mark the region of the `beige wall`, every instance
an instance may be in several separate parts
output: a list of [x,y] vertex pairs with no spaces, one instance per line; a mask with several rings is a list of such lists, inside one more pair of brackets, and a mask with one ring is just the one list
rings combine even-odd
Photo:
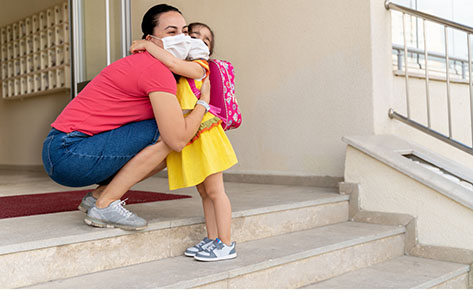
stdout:
[[[341,141],[342,135],[357,134],[372,134],[374,130],[372,108],[372,90],[370,30],[370,0],[352,0],[350,6],[343,0],[300,0],[292,1],[270,0],[201,0],[195,1],[174,0],[166,2],[179,8],[189,22],[200,21],[207,23],[214,29],[216,36],[216,46],[215,57],[229,60],[234,64],[236,71],[236,89],[243,116],[242,128],[228,133],[237,153],[240,162],[230,172],[243,173],[331,176],[342,177],[345,145]],[[133,1],[133,38],[141,38],[140,23],[143,15],[156,1]]]
[[17,21],[18,20],[33,14],[50,7],[64,2],[64,0],[12,0],[8,1],[6,0],[1,1],[0,20],[0,27]]
[[27,98],[23,100],[0,100],[0,165],[8,165],[29,166],[42,164],[41,155],[42,144],[50,129],[50,125],[67,104],[70,98],[69,92],[61,92],[42,96]]

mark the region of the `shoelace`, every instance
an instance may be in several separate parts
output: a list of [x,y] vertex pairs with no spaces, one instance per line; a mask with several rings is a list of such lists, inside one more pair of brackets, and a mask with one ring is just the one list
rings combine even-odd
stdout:
[[122,206],[125,205],[128,198],[126,199],[121,201],[115,206],[118,213],[126,217],[130,217],[133,213],[129,211],[125,208]]
[[204,249],[202,247],[207,243],[205,242],[207,241],[203,240],[195,246],[199,249]]

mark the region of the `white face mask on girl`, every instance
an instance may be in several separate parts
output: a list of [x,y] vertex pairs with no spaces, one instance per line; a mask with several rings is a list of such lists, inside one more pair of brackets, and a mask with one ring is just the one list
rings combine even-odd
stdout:
[[191,38],[191,48],[188,55],[186,59],[188,60],[192,60],[201,59],[208,60],[210,52],[208,47],[202,40],[195,38]]
[[153,38],[160,39],[163,43],[163,48],[172,54],[176,57],[180,59],[185,59],[188,55],[191,48],[191,37],[183,34],[178,35],[165,37],[163,38],[159,38],[152,35],[148,35]]

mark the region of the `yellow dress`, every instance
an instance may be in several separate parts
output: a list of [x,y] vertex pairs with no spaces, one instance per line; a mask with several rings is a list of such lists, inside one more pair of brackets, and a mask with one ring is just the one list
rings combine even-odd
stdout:
[[[188,144],[184,148],[181,152],[171,152],[167,158],[167,162],[169,189],[173,190],[197,185],[203,182],[209,175],[224,171],[237,163],[237,158],[232,146],[223,129],[219,118],[208,112],[204,116],[198,132]],[[194,108],[197,98],[194,94],[186,78],[180,78],[177,87],[177,91],[176,95],[183,111],[190,110]],[[200,64],[209,72],[208,62],[204,61],[195,61]],[[195,80],[196,87],[200,90],[202,83],[200,80]]]

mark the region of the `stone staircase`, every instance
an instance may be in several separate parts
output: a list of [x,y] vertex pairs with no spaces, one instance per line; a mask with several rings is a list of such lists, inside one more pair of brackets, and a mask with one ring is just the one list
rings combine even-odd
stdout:
[[443,289],[448,288],[465,288],[468,281],[467,274],[469,267],[465,265],[432,260],[417,257],[405,256],[400,256],[390,260],[365,268],[354,271],[317,283],[306,286],[305,288],[320,289],[332,289],[336,288],[359,289],[399,289],[414,288],[418,289],[433,288]]
[[432,288],[436,287],[467,288],[469,266],[405,256],[405,227],[349,222],[349,196],[339,194],[336,189],[327,189],[314,187],[229,183],[225,185],[233,207],[232,236],[237,242],[238,258],[227,261],[204,263],[182,255],[185,248],[199,241],[205,232],[200,202],[195,191],[188,191],[195,197],[188,199],[129,205],[129,209],[149,220],[149,227],[143,232],[129,232],[118,229],[91,228],[83,223],[83,215],[80,211],[0,220],[0,252],[0,288],[256,288]]

